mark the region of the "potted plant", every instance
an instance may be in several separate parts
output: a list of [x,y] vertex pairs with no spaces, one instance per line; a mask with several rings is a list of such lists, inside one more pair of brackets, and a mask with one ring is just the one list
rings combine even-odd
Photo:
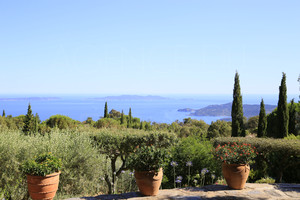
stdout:
[[247,180],[248,176],[249,176],[250,168],[249,164],[253,162],[253,158],[255,158],[257,154],[255,147],[252,147],[251,144],[241,143],[243,144],[238,144],[235,142],[231,143],[229,142],[226,144],[221,146],[220,143],[215,149],[214,151],[216,159],[222,162],[222,169],[223,175],[229,187],[233,189],[243,189]]
[[128,162],[128,167],[135,170],[134,174],[139,191],[144,195],[149,196],[153,196],[157,195],[160,187],[163,175],[163,171],[162,168],[166,162],[168,156],[168,152],[162,148],[158,148],[154,146],[146,146],[144,147],[140,147],[129,157]]
[[21,165],[21,169],[27,176],[27,180],[28,190],[30,195],[33,200],[52,200],[54,197],[58,188],[60,171],[62,165],[61,160],[54,156],[50,153],[44,153],[38,156],[31,160],[26,161]]

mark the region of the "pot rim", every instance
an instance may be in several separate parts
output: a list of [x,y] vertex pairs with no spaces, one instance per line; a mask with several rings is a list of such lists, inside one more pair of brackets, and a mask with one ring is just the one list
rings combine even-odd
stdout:
[[37,175],[27,174],[27,176],[38,177],[43,177],[43,178],[47,177],[51,177],[56,176],[61,174],[61,171],[57,171],[59,172],[56,172],[49,174],[45,176],[41,176]]
[[235,163],[231,164],[223,162],[222,164],[227,165],[237,165],[241,166],[246,165],[250,165],[248,164],[244,164],[246,163],[242,164],[237,164]]
[[157,173],[164,170],[163,169],[161,166],[161,169],[160,167],[158,171],[154,170],[142,170],[144,171],[136,170],[133,172],[137,173],[135,172],[142,173],[153,173],[153,172]]

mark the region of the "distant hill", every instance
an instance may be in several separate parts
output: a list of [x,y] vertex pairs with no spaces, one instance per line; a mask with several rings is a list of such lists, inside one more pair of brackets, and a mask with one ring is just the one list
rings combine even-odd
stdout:
[[135,95],[121,95],[119,96],[111,96],[96,98],[92,98],[90,99],[99,100],[105,100],[109,101],[114,100],[122,100],[126,101],[125,100],[129,101],[136,100],[152,100],[150,101],[159,100],[168,100],[169,98],[159,96],[149,95],[145,96]]
[[[199,109],[189,109],[191,108],[180,109],[177,111],[182,112],[190,112],[190,115],[193,116],[231,116],[231,113],[232,103],[228,103],[226,104],[214,105],[210,105],[206,107]],[[260,107],[260,105],[254,105],[244,104],[243,106],[244,116],[247,117],[251,117],[259,115]],[[266,104],[265,107],[266,112],[267,114],[272,112],[276,107],[275,105],[270,105]]]

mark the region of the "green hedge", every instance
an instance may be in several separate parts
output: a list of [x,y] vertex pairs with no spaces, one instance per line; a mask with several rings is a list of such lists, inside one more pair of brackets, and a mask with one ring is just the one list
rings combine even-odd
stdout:
[[[225,137],[223,138],[214,138],[213,143],[215,148],[218,144],[222,145],[229,142],[246,143],[250,144],[256,147],[259,155],[256,159],[256,163],[255,167],[262,171],[260,176],[272,176],[276,178],[276,182],[287,182],[291,183],[293,182],[300,183],[300,172],[299,168],[300,162],[300,140],[273,139],[269,138],[243,138],[235,137],[237,138],[229,137]],[[264,167],[263,161],[266,165]]]

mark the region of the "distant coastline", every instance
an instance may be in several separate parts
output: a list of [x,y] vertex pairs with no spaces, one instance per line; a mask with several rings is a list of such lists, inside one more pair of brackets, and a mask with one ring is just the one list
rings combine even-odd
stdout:
[[[178,109],[178,112],[187,112],[191,113],[188,115],[193,116],[231,116],[231,111],[232,103],[225,103],[227,104],[211,105],[210,105],[200,109],[192,109],[190,108]],[[250,117],[256,116],[259,115],[260,105],[256,105],[244,104],[243,106],[244,116],[249,118]],[[270,105],[266,104],[265,107],[266,112],[267,114],[272,112],[276,107],[275,105]]]

